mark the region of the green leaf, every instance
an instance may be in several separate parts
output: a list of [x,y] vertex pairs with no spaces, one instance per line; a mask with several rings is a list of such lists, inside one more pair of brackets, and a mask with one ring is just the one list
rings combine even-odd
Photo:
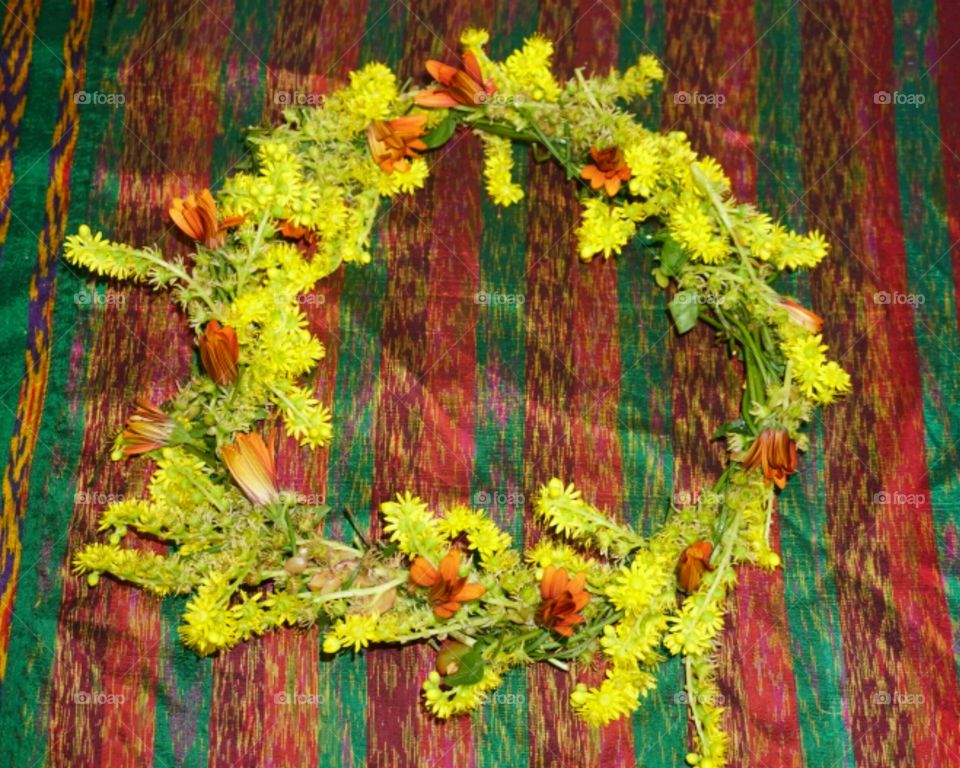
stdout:
[[458,122],[454,115],[449,115],[436,126],[427,134],[422,139],[429,149],[434,149],[439,147],[446,143],[452,136],[457,126]]
[[696,291],[688,290],[677,293],[667,306],[679,334],[683,334],[691,330],[697,323],[699,312],[699,295]]
[[679,275],[681,268],[685,265],[689,258],[689,254],[671,237],[668,235],[664,238],[662,247],[659,256],[662,271],[669,276],[675,276]]
[[458,661],[459,667],[458,671],[444,677],[444,684],[450,686],[467,686],[476,684],[482,680],[484,675],[484,661],[482,655],[483,647],[478,643],[471,648],[469,652],[463,655]]

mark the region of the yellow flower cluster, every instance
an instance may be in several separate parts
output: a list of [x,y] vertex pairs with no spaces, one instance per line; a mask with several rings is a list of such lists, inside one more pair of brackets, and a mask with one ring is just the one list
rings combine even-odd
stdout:
[[536,101],[556,102],[562,90],[553,75],[551,68],[554,49],[553,42],[537,34],[525,40],[522,47],[511,54],[503,61],[501,71],[505,86],[512,94],[524,94]]
[[490,666],[486,666],[481,681],[468,685],[457,685],[447,688],[442,685],[442,678],[438,672],[432,671],[423,684],[423,696],[427,709],[438,718],[444,719],[472,711],[481,705],[489,692],[500,685],[502,678],[498,671]]
[[506,207],[511,205],[523,199],[524,195],[523,189],[512,181],[512,176],[514,164],[512,154],[512,143],[505,138],[481,133],[484,143],[484,160],[483,173],[486,183],[486,190],[495,204]]
[[382,503],[380,509],[384,522],[384,533],[389,535],[391,541],[395,542],[401,552],[411,558],[421,555],[436,563],[444,552],[445,540],[438,519],[429,511],[427,503],[408,491],[396,494],[396,499]]
[[597,254],[602,254],[605,259],[621,252],[623,247],[629,243],[636,231],[636,224],[626,216],[622,206],[609,204],[595,197],[585,200],[581,216],[581,222],[576,231],[579,245],[579,255],[582,260],[589,261]]
[[541,487],[536,499],[534,509],[535,515],[560,535],[572,541],[597,548],[601,553],[623,557],[644,544],[643,538],[630,528],[617,523],[583,499],[580,491],[572,484],[566,485],[558,478],[554,478],[546,485]]
[[477,552],[480,566],[488,573],[506,570],[517,567],[519,560],[516,552],[511,549],[512,539],[480,510],[472,510],[465,506],[455,506],[444,513],[438,524],[441,533],[450,542],[465,534],[469,548]]
[[829,404],[839,396],[850,392],[851,384],[849,374],[834,361],[827,360],[826,355],[828,348],[822,341],[822,335],[807,334],[790,339],[782,343],[783,351],[790,366],[790,372],[793,380],[805,396],[820,404]]

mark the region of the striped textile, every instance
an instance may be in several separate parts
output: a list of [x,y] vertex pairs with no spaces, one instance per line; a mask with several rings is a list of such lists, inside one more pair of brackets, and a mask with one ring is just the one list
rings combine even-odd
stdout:
[[[314,766],[679,766],[689,746],[678,660],[664,663],[657,688],[633,719],[590,732],[566,708],[572,680],[547,667],[516,672],[476,715],[441,724],[425,716],[416,694],[431,660],[423,649],[387,649],[321,662],[317,632],[275,634],[203,661],[178,644],[178,601],[162,603],[107,579],[93,591],[65,567],[72,549],[94,534],[98,512],[113,498],[142,493],[148,470],[106,461],[106,449],[134,398],[172,395],[190,360],[188,328],[160,296],[92,281],[58,259],[65,234],[90,221],[116,239],[176,249],[164,211],[171,196],[218,183],[245,157],[244,127],[277,118],[284,104],[321,92],[364,61],[384,60],[405,77],[422,78],[425,58],[449,58],[465,25],[491,27],[493,55],[503,55],[536,30],[555,39],[560,73],[628,65],[643,51],[663,60],[667,81],[642,114],[650,124],[683,131],[726,166],[738,193],[800,228],[819,228],[834,243],[833,257],[812,275],[784,278],[784,287],[830,318],[825,337],[854,378],[855,395],[816,417],[801,471],[781,496],[775,535],[786,567],[773,575],[744,569],[731,607],[719,663],[734,767],[960,766],[960,460],[960,325],[958,319],[960,212],[960,3],[948,0],[157,0],[144,2],[23,0],[0,3],[0,445],[4,445],[0,544],[0,766],[75,768]],[[516,152],[529,197],[513,209],[496,210],[481,192],[479,146],[466,136],[439,151],[432,179],[419,194],[396,202],[378,222],[373,264],[346,268],[320,286],[308,307],[311,325],[330,351],[314,386],[334,409],[337,440],[330,450],[311,454],[286,445],[279,460],[286,486],[347,505],[377,532],[373,509],[396,490],[412,487],[436,505],[473,498],[523,543],[541,535],[525,518],[524,497],[554,474],[574,480],[613,514],[653,531],[672,498],[688,496],[718,473],[723,449],[708,438],[736,407],[738,374],[703,328],[680,339],[673,334],[641,246],[610,262],[580,265],[572,241],[577,205],[561,174]],[[523,300],[477,302],[482,293]]]

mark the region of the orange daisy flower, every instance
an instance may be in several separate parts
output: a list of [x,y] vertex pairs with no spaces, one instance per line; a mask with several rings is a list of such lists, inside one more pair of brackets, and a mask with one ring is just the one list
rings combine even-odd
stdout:
[[262,505],[276,503],[279,499],[273,448],[268,446],[258,433],[239,433],[233,444],[224,446],[221,451],[222,458],[234,480],[251,502]]
[[160,409],[145,401],[139,401],[134,412],[128,419],[121,435],[122,453],[126,456],[138,455],[162,447],[167,444],[174,429],[174,423],[170,417]]
[[374,120],[367,129],[367,139],[371,154],[375,162],[387,173],[392,173],[395,168],[402,172],[409,169],[409,158],[419,157],[418,151],[427,150],[427,145],[421,140],[427,119],[427,115],[409,115],[388,121]]
[[414,560],[410,570],[410,580],[418,586],[429,588],[429,598],[437,618],[450,619],[460,608],[463,603],[477,599],[485,593],[485,587],[476,583],[467,583],[467,578],[459,576],[461,557],[460,550],[453,548],[443,557],[438,568],[434,567],[426,558],[419,556]]
[[574,626],[584,621],[584,617],[579,613],[591,598],[585,590],[585,574],[581,573],[569,579],[567,570],[550,565],[545,569],[541,582],[541,595],[543,599],[535,614],[536,623],[567,637],[572,636]]
[[496,92],[496,87],[492,80],[484,81],[476,55],[468,51],[463,55],[464,69],[460,69],[435,60],[427,60],[426,67],[431,76],[444,87],[424,90],[415,94],[414,102],[420,106],[436,108],[446,108],[461,105],[476,107],[486,102],[491,95]]
[[207,248],[214,249],[220,247],[224,242],[226,229],[238,225],[243,221],[243,217],[233,217],[219,221],[215,203],[209,190],[205,189],[198,195],[190,194],[184,199],[176,196],[168,213],[179,229],[191,238],[204,244]]
[[239,348],[235,330],[228,326],[221,326],[219,322],[214,319],[207,324],[204,334],[198,340],[201,361],[208,375],[220,386],[226,386],[232,384],[236,381],[238,373]]
[[602,150],[592,147],[590,153],[594,163],[585,167],[581,173],[581,177],[590,181],[592,189],[597,190],[603,188],[608,196],[615,196],[621,187],[621,182],[631,178],[632,173],[625,162],[622,151],[616,147],[610,147]]
[[763,431],[754,441],[747,452],[741,460],[748,472],[760,464],[767,483],[774,482],[779,489],[784,489],[788,476],[796,471],[798,458],[796,444],[784,429],[769,429]]
[[705,540],[696,542],[690,545],[682,552],[677,565],[677,578],[680,589],[687,593],[695,592],[699,587],[704,573],[714,569],[709,562],[713,547],[711,542]]

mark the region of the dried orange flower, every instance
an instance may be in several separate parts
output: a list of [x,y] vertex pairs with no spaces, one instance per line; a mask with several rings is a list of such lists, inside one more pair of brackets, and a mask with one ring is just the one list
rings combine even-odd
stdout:
[[632,174],[624,159],[622,151],[616,147],[609,147],[602,150],[592,147],[590,153],[594,163],[585,167],[581,173],[581,177],[590,181],[593,190],[603,188],[610,197],[616,195],[621,186],[621,182],[630,179]]
[[535,619],[537,623],[560,634],[568,637],[572,635],[574,626],[585,621],[579,612],[589,602],[590,596],[585,590],[585,574],[581,573],[569,578],[566,570],[550,565],[545,569],[541,583],[541,592],[542,600],[535,614]]
[[823,318],[812,311],[789,299],[780,299],[779,304],[787,313],[791,321],[813,334],[820,333],[824,322]]
[[236,436],[235,443],[222,447],[222,458],[234,480],[251,502],[262,505],[272,504],[279,500],[273,449],[268,447],[258,433],[241,433]]
[[786,484],[787,478],[796,471],[798,458],[796,445],[785,429],[766,429],[758,436],[741,460],[748,472],[760,464],[767,482],[773,481],[779,489],[783,489]]
[[414,102],[420,106],[446,108],[461,105],[476,107],[486,102],[492,94],[496,92],[496,87],[492,80],[483,80],[478,60],[474,54],[468,51],[463,55],[464,69],[460,69],[435,60],[427,60],[426,67],[431,76],[445,87],[420,91],[414,95]]
[[174,429],[174,422],[166,413],[146,401],[139,401],[134,412],[128,419],[121,435],[122,454],[126,456],[138,455],[162,447],[167,444]]
[[680,589],[688,593],[694,592],[699,588],[704,572],[714,570],[709,562],[713,547],[711,542],[703,540],[689,545],[681,554],[677,567],[677,578]]
[[168,213],[179,229],[191,238],[204,244],[207,248],[215,249],[221,246],[225,239],[225,230],[242,222],[242,217],[234,217],[224,220],[219,219],[214,200],[208,189],[204,189],[199,195],[190,194],[184,199],[176,196]]
[[209,321],[204,333],[199,340],[199,346],[201,361],[207,373],[218,385],[223,386],[231,385],[236,381],[238,374],[239,347],[235,331],[230,326],[221,326],[216,319]]
[[461,558],[460,551],[454,548],[449,551],[440,562],[439,568],[435,568],[425,557],[417,556],[410,569],[410,580],[418,586],[429,588],[429,598],[436,616],[446,619],[451,618],[460,608],[463,603],[477,599],[485,593],[485,587],[476,583],[467,583],[467,578],[458,576]]
[[387,173],[392,173],[395,168],[402,172],[409,170],[409,158],[419,157],[418,151],[426,150],[427,146],[421,139],[427,119],[427,115],[409,115],[388,121],[374,120],[367,129],[367,139],[371,154],[375,162]]

